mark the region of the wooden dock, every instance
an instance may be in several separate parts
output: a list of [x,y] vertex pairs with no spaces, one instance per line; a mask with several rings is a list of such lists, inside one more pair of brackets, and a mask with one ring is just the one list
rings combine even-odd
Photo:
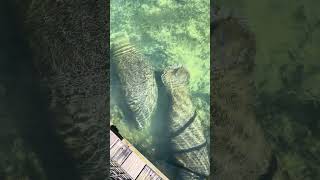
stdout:
[[123,179],[128,180],[168,180],[168,178],[163,174],[149,161],[135,148],[127,140],[120,137],[117,134],[110,130],[110,179],[119,180]]

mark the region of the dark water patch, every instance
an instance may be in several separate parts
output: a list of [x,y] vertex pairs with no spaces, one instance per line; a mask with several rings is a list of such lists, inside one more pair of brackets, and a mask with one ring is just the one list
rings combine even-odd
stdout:
[[[6,113],[10,115],[7,119],[1,118],[1,124],[5,124],[4,120],[11,121],[13,126],[18,130],[18,133],[26,144],[36,155],[39,159],[47,179],[52,180],[63,179],[74,180],[78,180],[79,178],[74,168],[75,166],[72,160],[68,154],[64,149],[62,142],[55,134],[50,122],[51,116],[47,109],[48,103],[46,92],[41,90],[39,78],[36,73],[33,63],[32,55],[25,40],[29,38],[22,33],[20,24],[22,23],[16,15],[19,14],[9,1],[1,1],[0,8],[0,20],[1,25],[0,32],[0,56],[1,64],[0,68],[1,74],[1,83],[6,89],[6,98],[4,103],[7,109]],[[25,161],[25,164],[21,164],[22,168],[26,171],[28,177],[34,180],[41,179],[41,176],[35,173],[30,161]],[[1,146],[7,146],[7,142],[1,142]]]
[[258,180],[272,180],[278,168],[277,160],[275,155],[273,155],[270,160],[268,168],[265,173],[260,176]]
[[[260,122],[267,135],[269,142],[274,145],[275,154],[282,155],[277,158],[282,159],[284,153],[288,158],[299,165],[305,167],[299,172],[290,172],[289,177],[295,175],[316,179],[317,179],[318,173],[317,169],[311,168],[320,163],[320,159],[317,157],[318,151],[311,147],[310,142],[316,141],[320,138],[319,125],[320,107],[316,104],[317,99],[311,100],[304,100],[300,98],[295,94],[289,93],[287,89],[283,89],[272,95],[262,94],[258,97],[260,105],[257,108],[257,114],[260,120]],[[291,159],[289,153],[294,154]],[[290,128],[288,132],[283,130]]]

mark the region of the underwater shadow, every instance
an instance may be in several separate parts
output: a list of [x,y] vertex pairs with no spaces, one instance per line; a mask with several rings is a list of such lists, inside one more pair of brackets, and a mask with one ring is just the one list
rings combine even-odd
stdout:
[[162,84],[161,76],[162,72],[156,70],[155,75],[156,81],[158,89],[158,100],[157,105],[151,126],[150,132],[153,137],[157,137],[156,145],[155,145],[158,152],[159,157],[163,157],[167,156],[171,151],[172,153],[172,149],[169,142],[169,118],[170,100],[165,87],[163,83]]

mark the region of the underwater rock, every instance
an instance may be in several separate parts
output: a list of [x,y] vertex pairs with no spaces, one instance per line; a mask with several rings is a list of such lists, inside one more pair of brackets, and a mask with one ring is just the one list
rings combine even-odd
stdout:
[[191,100],[191,97],[188,86],[190,76],[188,71],[183,66],[173,66],[165,69],[162,75],[162,81],[169,95],[170,99],[169,126],[170,140],[173,147],[173,155],[179,165],[186,170],[181,172],[179,177],[186,177],[183,179],[189,179],[192,177],[198,179],[201,177],[209,175],[209,170],[210,166],[209,159],[209,155],[207,147],[207,143],[202,125],[196,110]]
[[124,33],[119,33],[112,38],[112,43],[111,50],[113,63],[115,64],[117,74],[119,78],[121,88],[123,91],[125,99],[130,111],[135,119],[139,129],[149,127],[151,123],[151,118],[155,110],[157,104],[158,92],[153,69],[150,64],[146,59],[135,47],[130,44],[129,39]]
[[255,100],[255,91],[253,73],[254,61],[256,48],[254,34],[247,29],[242,23],[241,18],[232,15],[228,16],[225,15],[213,20],[214,26],[212,30],[212,39],[214,52],[212,58],[212,72],[211,81],[215,83],[211,86],[212,118],[211,116],[213,128],[211,136],[211,145],[214,170],[211,174],[211,178],[216,179],[232,180],[237,179],[237,180],[260,179],[266,176],[272,177],[272,174],[267,174],[269,168],[272,172],[277,171],[270,167],[270,162],[274,163],[276,161],[270,161],[272,153],[271,149],[264,136],[264,132],[257,122],[254,108]]

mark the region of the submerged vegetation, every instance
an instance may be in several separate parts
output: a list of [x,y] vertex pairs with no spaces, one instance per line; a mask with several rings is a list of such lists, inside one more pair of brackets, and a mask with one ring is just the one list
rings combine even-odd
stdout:
[[210,32],[209,25],[209,0],[203,0],[178,1],[172,0],[150,1],[145,0],[133,1],[121,1],[111,0],[111,24],[110,35],[114,34],[118,32],[125,31],[129,35],[132,42],[141,50],[143,54],[147,56],[156,69],[162,69],[168,65],[178,63],[182,64],[188,68],[191,74],[191,90],[198,92],[209,93],[209,69],[210,41],[209,36]]

